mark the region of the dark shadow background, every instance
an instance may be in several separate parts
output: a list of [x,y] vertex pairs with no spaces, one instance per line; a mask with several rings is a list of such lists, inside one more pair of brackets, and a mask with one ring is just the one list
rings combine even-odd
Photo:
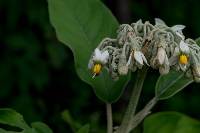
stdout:
[[[47,4],[46,0],[0,0],[0,108],[12,108],[24,115],[25,120],[29,123],[35,121],[42,121],[46,123],[52,128],[55,133],[70,133],[81,124],[91,123],[91,133],[100,133],[105,132],[106,125],[105,121],[105,108],[103,103],[95,97],[91,87],[80,80],[75,71],[73,56],[69,48],[58,42],[56,38],[55,33],[49,22]],[[134,22],[141,18],[144,21],[149,21],[153,23],[155,17],[162,18],[168,25],[183,24],[187,26],[183,33],[188,37],[195,38],[200,37],[200,7],[199,9],[200,1],[196,0],[126,0],[104,0],[103,2],[110,8],[121,24]],[[200,84],[193,83],[180,93],[168,100],[159,102],[157,106],[154,108],[153,112],[164,111],[178,111],[200,120],[200,105]],[[156,71],[151,70],[149,76],[145,82],[144,90],[142,93],[143,97],[140,101],[140,109],[154,94],[154,88],[156,80],[159,75]],[[126,106],[130,91],[131,85],[134,81],[133,76],[130,84],[119,101],[113,105],[115,124],[119,124]],[[74,122],[70,122],[69,119],[62,120],[61,112],[68,109]]]

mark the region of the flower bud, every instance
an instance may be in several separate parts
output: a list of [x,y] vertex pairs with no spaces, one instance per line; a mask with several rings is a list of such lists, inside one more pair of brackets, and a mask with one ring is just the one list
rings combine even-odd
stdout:
[[194,65],[192,68],[193,74],[194,76],[200,78],[200,65]]
[[119,66],[118,69],[118,73],[121,75],[127,75],[128,71],[128,66],[124,65],[125,66]]
[[159,67],[159,71],[161,75],[168,74],[170,69],[170,67],[166,65],[165,66],[161,66]]
[[121,55],[120,60],[119,58],[118,71],[119,75],[127,75],[128,71],[128,66],[126,60],[126,56]]
[[164,64],[165,59],[166,55],[166,54],[165,50],[161,47],[159,48],[158,49],[157,56],[159,66],[160,65]]

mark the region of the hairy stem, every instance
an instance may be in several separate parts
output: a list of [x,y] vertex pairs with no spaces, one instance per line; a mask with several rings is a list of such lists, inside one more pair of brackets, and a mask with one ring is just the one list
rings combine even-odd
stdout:
[[118,130],[117,129],[117,133],[129,133],[129,131],[131,127],[131,120],[133,119],[136,109],[138,103],[142,88],[143,84],[144,81],[147,73],[147,68],[142,68],[144,69],[138,70],[135,83],[132,94],[130,99],[129,104],[123,119],[121,124]]
[[112,108],[111,104],[107,103],[106,105],[107,117],[107,133],[112,133],[113,131],[113,127],[112,114]]
[[129,132],[139,125],[145,117],[151,113],[151,110],[157,102],[158,100],[155,96],[153,99],[149,101],[143,109],[135,115],[131,121],[131,127],[129,128]]

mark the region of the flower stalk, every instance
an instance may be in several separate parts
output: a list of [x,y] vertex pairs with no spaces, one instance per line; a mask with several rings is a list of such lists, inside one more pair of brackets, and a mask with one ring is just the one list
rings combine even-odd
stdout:
[[143,84],[147,73],[147,68],[142,68],[144,69],[138,70],[136,79],[132,94],[129,102],[128,107],[125,114],[121,124],[118,130],[117,129],[117,133],[129,133],[130,127],[131,129],[131,124],[132,124],[131,122],[134,116],[136,109],[139,99],[142,89]]
[[107,118],[107,133],[113,133],[113,127],[112,114],[112,108],[111,104],[107,103],[106,102],[106,106]]

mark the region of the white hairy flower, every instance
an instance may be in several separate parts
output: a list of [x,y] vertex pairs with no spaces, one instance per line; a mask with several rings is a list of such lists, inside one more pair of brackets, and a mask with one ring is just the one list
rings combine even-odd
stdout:
[[91,60],[89,61],[88,68],[92,70],[93,75],[93,79],[96,75],[100,74],[101,70],[102,70],[102,66],[106,64],[107,63],[109,58],[109,54],[107,50],[102,52],[103,51],[100,51],[97,47],[94,52],[94,54]]
[[186,43],[182,40],[181,40],[179,45],[180,46],[175,48],[173,56],[168,60],[170,60],[170,64],[171,66],[175,65],[176,67],[178,64],[178,68],[181,68],[182,71],[186,71],[186,70],[189,65],[190,47],[189,49],[189,47],[187,43]]

